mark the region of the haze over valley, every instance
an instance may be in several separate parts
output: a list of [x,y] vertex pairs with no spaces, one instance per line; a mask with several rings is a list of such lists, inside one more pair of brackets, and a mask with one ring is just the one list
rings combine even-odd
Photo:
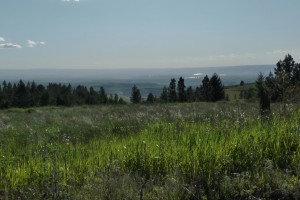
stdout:
[[168,85],[171,78],[179,79],[179,77],[183,77],[187,86],[191,86],[196,87],[200,85],[202,80],[205,75],[211,76],[213,73],[217,73],[225,86],[236,85],[242,80],[246,83],[250,83],[254,82],[260,72],[266,75],[274,71],[275,65],[252,65],[250,66],[239,66],[217,67],[181,68],[149,69],[69,69],[35,69],[13,70],[4,70],[0,69],[0,81],[5,81],[17,82],[21,80],[28,82],[34,81],[45,85],[54,82],[67,84],[69,83],[73,86],[80,84],[84,85],[88,87],[92,86],[97,90],[99,90],[100,86],[104,87],[108,93],[130,96],[132,86],[136,84],[141,90],[144,97],[150,92],[159,95],[163,87]]

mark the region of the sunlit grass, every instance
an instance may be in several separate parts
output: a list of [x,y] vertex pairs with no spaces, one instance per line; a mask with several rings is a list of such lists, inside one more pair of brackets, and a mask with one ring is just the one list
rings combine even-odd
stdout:
[[31,199],[55,199],[59,198],[84,199],[152,199],[158,197],[169,199],[198,199],[202,197],[213,199],[224,198],[230,199],[255,196],[263,198],[271,198],[277,191],[281,197],[292,196],[296,198],[299,191],[300,155],[300,111],[293,106],[283,113],[277,105],[269,120],[261,121],[255,104],[238,105],[221,103],[217,104],[195,103],[193,104],[174,104],[147,106],[94,107],[83,107],[52,109],[34,109],[30,112],[12,111],[1,111],[0,116],[1,135],[0,162],[0,196],[13,199],[19,197]]

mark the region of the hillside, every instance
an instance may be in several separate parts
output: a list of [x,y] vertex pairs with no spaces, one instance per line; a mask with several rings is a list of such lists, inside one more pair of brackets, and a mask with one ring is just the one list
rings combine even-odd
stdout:
[[157,199],[245,199],[255,198],[278,199],[299,199],[299,187],[300,143],[299,120],[300,110],[296,105],[285,107],[273,104],[271,117],[267,122],[260,119],[257,104],[239,104],[227,102],[221,103],[162,104],[154,105],[88,106],[67,108],[59,107],[51,107],[24,109],[11,109],[0,111],[0,126],[1,130],[0,145],[0,199]]
[[[247,100],[253,101],[253,99],[256,99],[257,93],[256,95],[256,90],[255,83],[247,83],[243,85],[234,85],[225,87],[225,95],[229,94],[228,95],[230,101],[238,100],[243,101],[245,99],[249,99]],[[252,93],[252,97],[248,98],[245,98],[241,97],[241,92],[245,92],[246,91],[250,91]]]

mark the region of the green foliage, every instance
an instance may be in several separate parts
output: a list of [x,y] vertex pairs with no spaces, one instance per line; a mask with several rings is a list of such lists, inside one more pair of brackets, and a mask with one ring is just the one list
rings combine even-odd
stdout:
[[194,102],[195,100],[195,94],[192,87],[190,85],[187,89],[186,94],[186,98],[188,102]]
[[141,95],[140,91],[135,84],[132,89],[131,96],[130,100],[131,100],[132,103],[137,104],[135,103],[140,103],[141,101]]
[[108,100],[106,93],[103,87],[100,87],[100,89],[99,100],[101,104],[106,104]]
[[162,91],[162,92],[160,96],[160,100],[165,103],[168,101],[168,90],[166,86],[165,86]]
[[256,83],[257,92],[260,102],[260,110],[261,116],[265,116],[269,114],[270,110],[270,102],[268,90],[265,83],[265,78],[262,73],[260,73],[257,78]]
[[176,81],[175,79],[171,79],[168,89],[168,101],[172,102],[176,102],[177,100],[176,85]]
[[222,84],[220,77],[215,73],[214,73],[210,80],[209,85],[210,83],[211,91],[211,101],[216,101],[221,100],[225,98],[225,94],[224,87]]
[[178,95],[178,101],[181,102],[186,102],[187,100],[187,96],[185,88],[186,88],[184,81],[184,80],[181,76],[178,81],[177,87]]
[[147,98],[146,102],[149,103],[154,103],[155,102],[155,98],[153,94],[151,93],[149,93],[147,97]]
[[271,94],[271,99],[274,101],[295,101],[299,95],[296,95],[295,92],[299,89],[300,85],[300,64],[296,63],[291,55],[286,55],[284,59],[277,62],[276,67],[274,70],[275,74],[275,77],[271,72],[269,75],[266,79],[266,83],[269,90]]
[[203,101],[212,102],[221,100],[225,98],[225,90],[220,78],[215,72],[211,78],[210,80],[207,75],[202,79],[202,84],[194,90],[190,85],[186,90],[185,82],[184,84],[184,80],[181,76],[177,83],[177,93],[176,90],[176,81],[173,77],[171,80],[168,88],[164,87],[162,92],[160,96],[160,100],[163,102],[188,102]]
[[38,85],[33,81],[30,85],[30,83],[25,84],[21,79],[18,84],[14,84],[3,82],[2,87],[0,85],[0,109],[15,107],[23,108],[41,106],[62,106],[85,105],[90,105],[105,104],[109,103],[114,104],[122,104],[127,103],[116,94],[109,101],[106,93],[103,87],[100,87],[100,91],[95,91],[93,87],[90,87],[89,90],[83,85],[78,85],[73,89],[69,83],[68,85],[55,83],[50,83],[46,86],[39,84]]
[[203,100],[208,102],[209,101],[211,100],[212,96],[211,91],[212,93],[211,87],[210,80],[208,76],[207,75],[203,78],[202,83],[202,85],[200,87],[200,95],[199,99],[203,99]]

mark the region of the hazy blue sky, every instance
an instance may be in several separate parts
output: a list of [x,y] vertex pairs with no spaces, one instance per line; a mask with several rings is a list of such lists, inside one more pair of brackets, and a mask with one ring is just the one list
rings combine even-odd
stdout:
[[300,31],[299,16],[300,0],[295,0],[0,0],[0,68],[10,69],[18,68],[136,68],[192,67],[223,66],[257,64],[274,64],[287,53],[291,53],[298,63],[300,58]]

